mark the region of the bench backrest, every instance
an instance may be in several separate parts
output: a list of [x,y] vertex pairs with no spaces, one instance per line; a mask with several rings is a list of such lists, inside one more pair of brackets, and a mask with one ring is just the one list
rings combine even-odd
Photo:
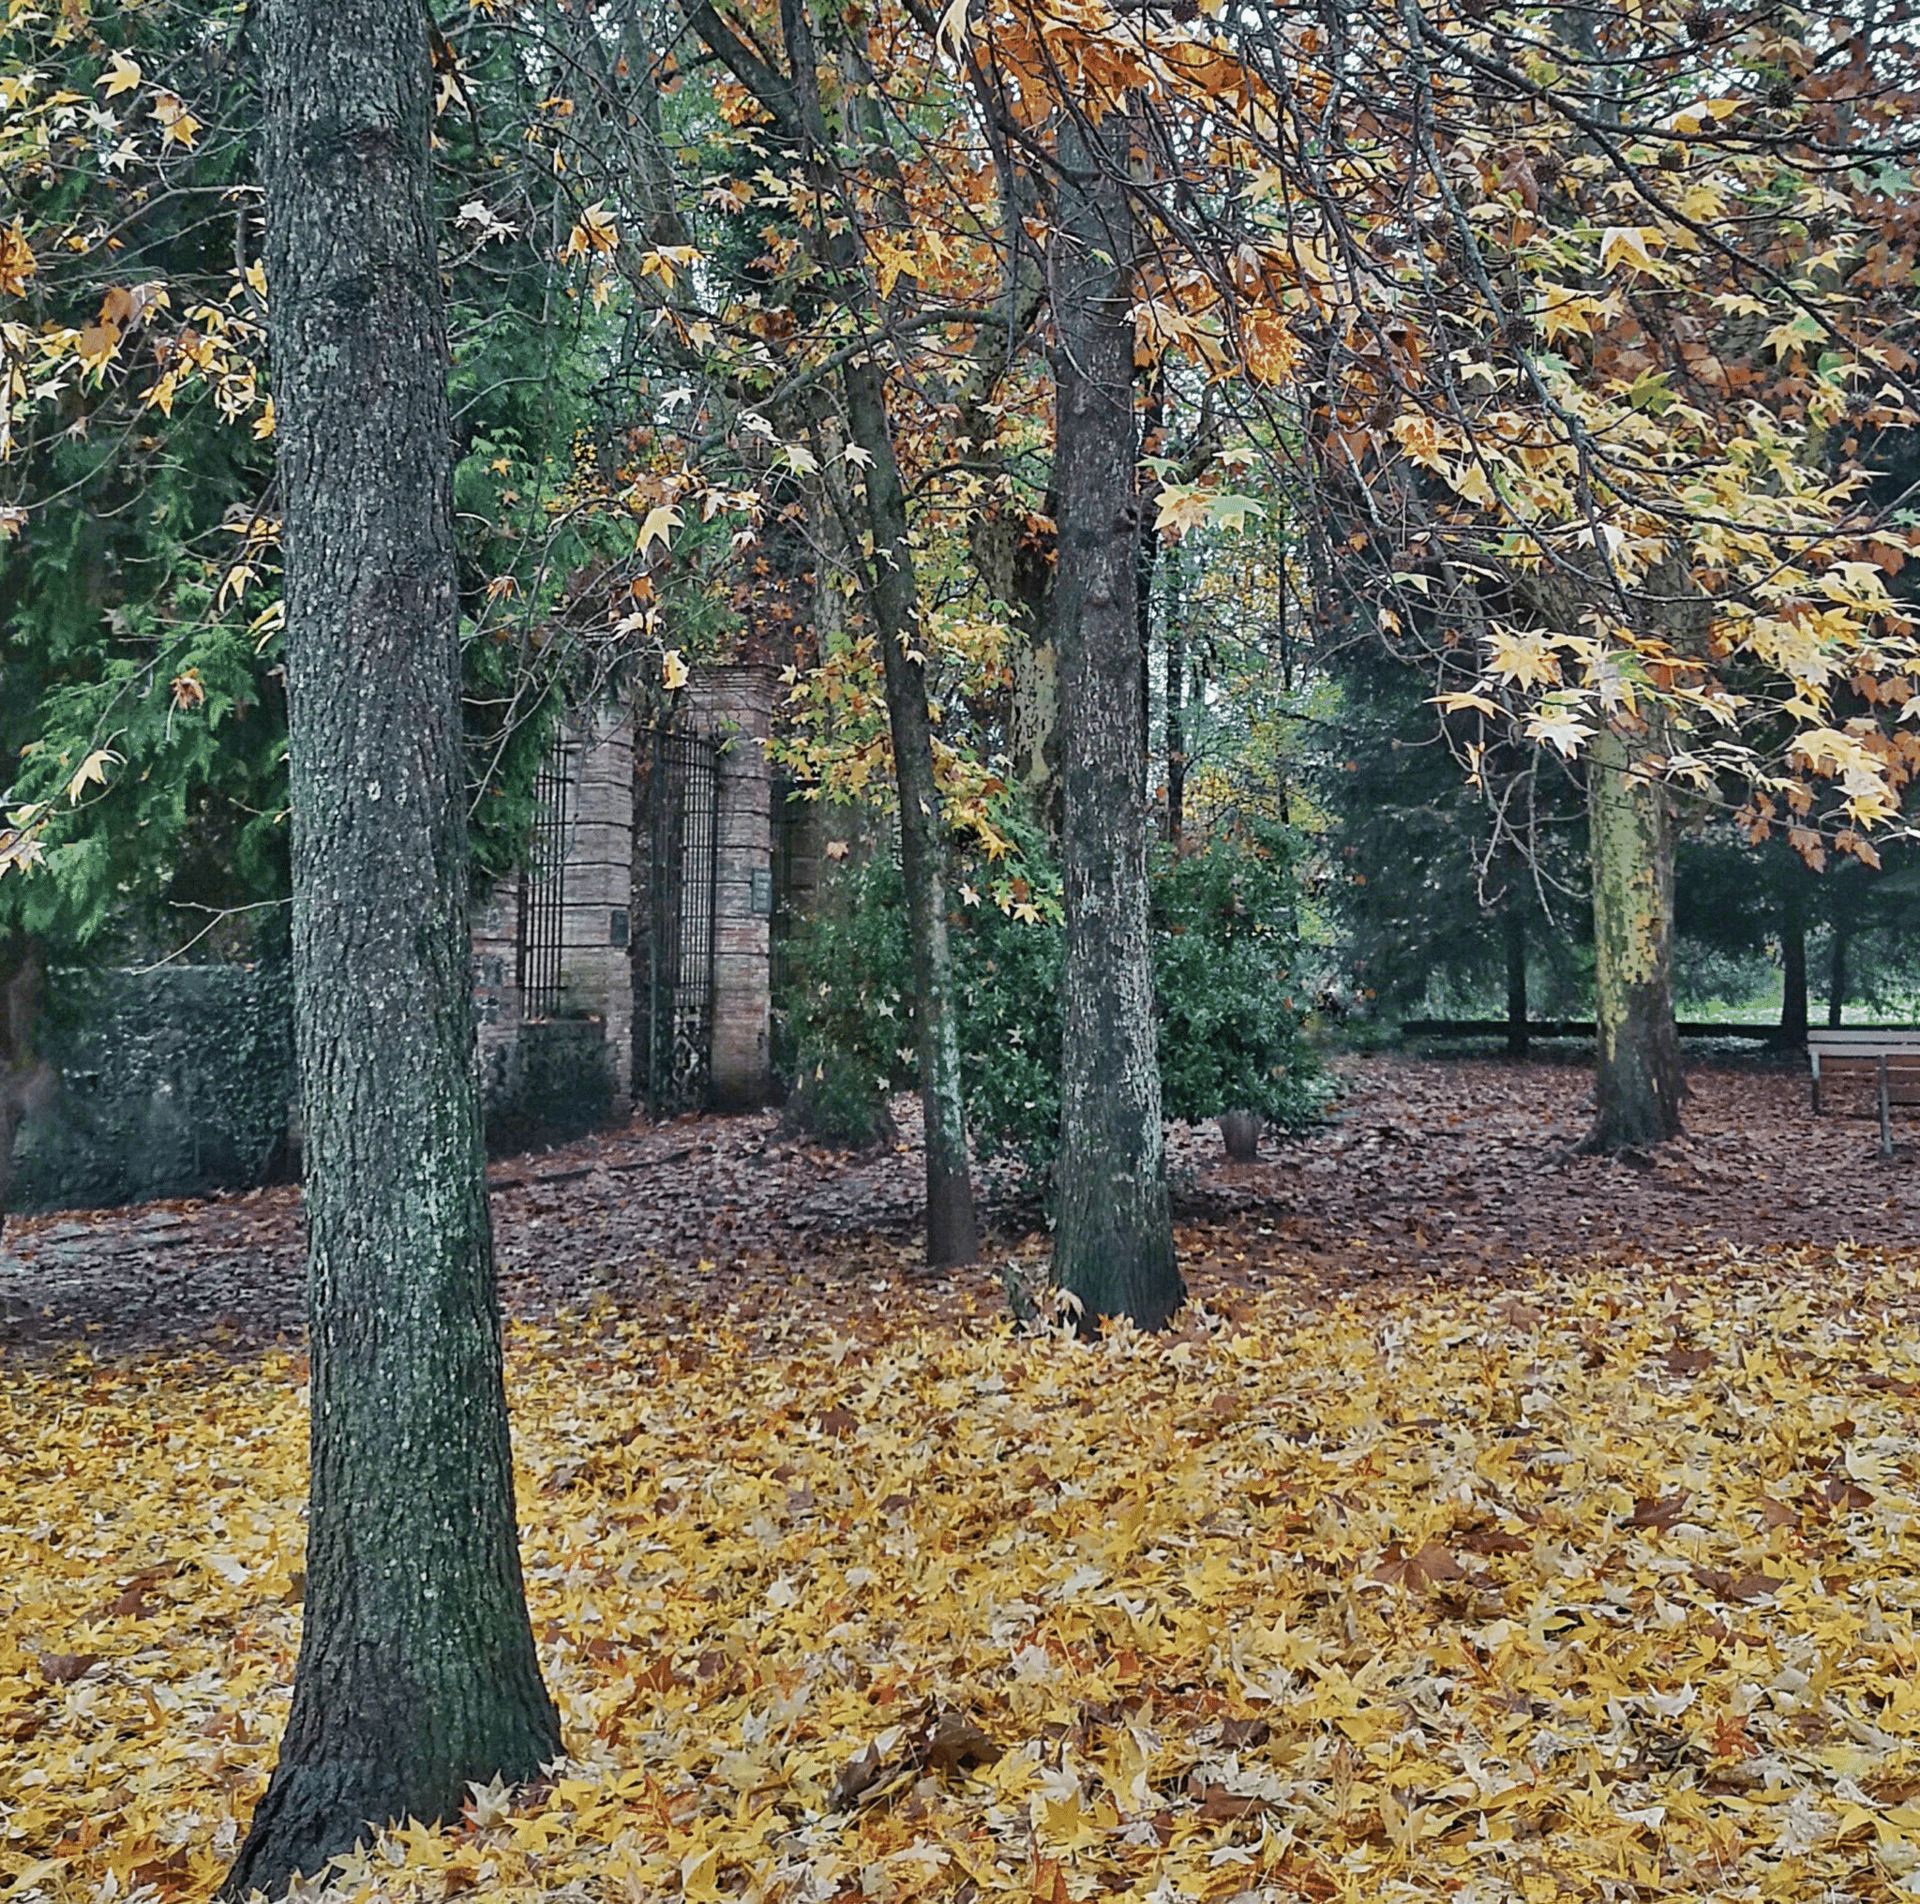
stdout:
[[1884,1054],[1890,1057],[1920,1057],[1920,1027],[1838,1028],[1809,1029],[1806,1036],[1809,1053],[1829,1056],[1872,1058]]

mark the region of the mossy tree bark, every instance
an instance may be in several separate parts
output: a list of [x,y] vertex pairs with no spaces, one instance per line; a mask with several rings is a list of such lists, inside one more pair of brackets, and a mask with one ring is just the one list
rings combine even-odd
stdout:
[[1633,772],[1635,754],[1626,737],[1610,722],[1596,734],[1588,756],[1589,824],[1596,952],[1595,1000],[1598,1038],[1595,1121],[1579,1148],[1588,1153],[1650,1148],[1678,1135],[1684,1083],[1672,1005],[1672,954],[1674,835],[1669,794],[1657,780]]
[[447,350],[428,180],[433,90],[425,11],[378,0],[266,0],[262,11],[267,262],[284,529],[294,866],[293,969],[306,1146],[312,1465],[304,1625],[290,1717],[273,1776],[224,1890],[278,1892],[387,1820],[452,1816],[472,1780],[526,1780],[560,1752],[559,1724],[538,1670],[522,1585],[479,1113],[474,1073]]
[[1165,1177],[1147,890],[1147,827],[1141,661],[1136,618],[1138,507],[1135,494],[1134,337],[1129,269],[1136,243],[1124,180],[1125,142],[1069,123],[1061,133],[1057,216],[1052,243],[1059,559],[1057,602],[1063,757],[1063,846],[1067,923],[1063,1000],[1062,1143],[1056,1178],[1055,1281],[1079,1301],[1085,1323],[1122,1314],[1147,1329],[1163,1325],[1183,1301]]

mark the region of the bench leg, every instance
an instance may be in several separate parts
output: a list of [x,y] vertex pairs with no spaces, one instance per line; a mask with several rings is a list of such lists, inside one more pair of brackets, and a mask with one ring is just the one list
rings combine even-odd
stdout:
[[1891,1158],[1893,1151],[1890,1132],[1888,1067],[1886,1055],[1881,1054],[1878,1064],[1878,1103],[1881,1141],[1880,1153],[1883,1158]]
[[1814,1052],[1811,1056],[1811,1078],[1812,1112],[1816,1118],[1821,1114],[1821,1079],[1818,1053]]

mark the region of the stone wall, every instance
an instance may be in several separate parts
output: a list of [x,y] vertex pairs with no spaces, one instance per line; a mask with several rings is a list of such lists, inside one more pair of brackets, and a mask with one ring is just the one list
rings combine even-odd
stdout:
[[715,920],[715,977],[711,1099],[716,1109],[755,1108],[767,1102],[772,1092],[771,1043],[771,929],[774,898],[772,776],[766,745],[771,729],[776,674],[766,666],[711,666],[696,670],[686,690],[688,725],[721,742]]
[[569,1015],[595,1016],[602,1021],[615,1101],[624,1103],[632,1094],[633,996],[631,956],[633,853],[633,726],[630,714],[619,710],[586,717],[568,733],[565,749],[570,791],[563,895],[562,984]]

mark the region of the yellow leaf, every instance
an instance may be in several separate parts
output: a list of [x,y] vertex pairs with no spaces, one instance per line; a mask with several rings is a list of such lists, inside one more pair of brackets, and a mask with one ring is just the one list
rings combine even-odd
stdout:
[[1660,243],[1659,233],[1640,227],[1620,227],[1607,229],[1602,236],[1600,252],[1601,267],[1608,270],[1619,264],[1642,275],[1654,270],[1654,261],[1649,248],[1649,241]]
[[90,753],[68,782],[66,790],[70,803],[77,806],[87,786],[93,785],[106,786],[106,770],[108,766],[121,764],[122,756],[102,747]]
[[95,82],[96,86],[104,88],[106,97],[110,99],[137,88],[143,78],[141,66],[123,52],[115,52],[106,73]]
[[652,507],[643,521],[638,540],[638,552],[644,554],[655,541],[665,546],[673,529],[683,526],[683,518],[671,503],[661,503]]

